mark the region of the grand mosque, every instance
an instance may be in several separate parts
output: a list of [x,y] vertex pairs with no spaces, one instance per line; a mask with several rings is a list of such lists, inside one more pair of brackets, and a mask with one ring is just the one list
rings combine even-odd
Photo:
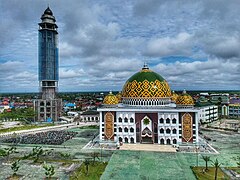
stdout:
[[178,95],[176,93],[172,92],[166,80],[160,75],[149,69],[145,63],[142,69],[127,80],[123,87],[122,92],[115,95],[111,92],[104,98],[103,105],[98,110],[100,113],[100,142],[108,141],[127,143],[146,143],[169,144],[198,143],[198,109],[194,108],[194,102],[191,96],[184,91],[182,94]]

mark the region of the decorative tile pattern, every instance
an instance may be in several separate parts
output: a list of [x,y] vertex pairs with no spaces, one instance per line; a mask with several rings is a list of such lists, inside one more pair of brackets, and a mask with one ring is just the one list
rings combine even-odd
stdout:
[[192,117],[189,113],[185,113],[182,117],[182,139],[183,137],[185,141],[188,142],[192,139],[193,135],[192,130]]
[[103,104],[107,104],[112,105],[120,103],[119,102],[118,98],[114,95],[111,93],[106,96],[105,97],[103,101]]
[[145,80],[141,82],[138,82],[135,80],[131,82],[128,82],[124,85],[122,93],[123,93],[123,97],[171,97],[171,90],[166,80],[162,81],[162,82],[157,79],[155,81],[151,81]]
[[116,96],[119,102],[121,102],[122,94],[120,91]]
[[178,94],[174,93],[172,93],[171,101],[172,100],[174,102],[176,102],[178,97]]
[[111,138],[114,134],[114,116],[111,112],[107,112],[105,115],[105,136],[107,139],[111,139]]
[[193,99],[190,95],[186,94],[183,94],[179,96],[178,97],[176,101],[176,104],[183,105],[194,105],[194,103]]

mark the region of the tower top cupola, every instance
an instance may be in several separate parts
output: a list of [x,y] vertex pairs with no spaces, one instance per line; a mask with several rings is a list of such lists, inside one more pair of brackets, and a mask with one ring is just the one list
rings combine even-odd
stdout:
[[49,9],[49,5],[45,11],[44,10],[44,14],[45,14],[53,16],[53,14],[50,8]]
[[148,70],[149,68],[147,63],[145,61],[142,69],[143,70]]
[[39,22],[40,30],[43,29],[45,29],[52,30],[57,32],[58,25],[57,27],[55,16],[54,18],[52,10],[49,7],[49,5],[46,10],[44,12],[41,17],[42,22],[40,24]]

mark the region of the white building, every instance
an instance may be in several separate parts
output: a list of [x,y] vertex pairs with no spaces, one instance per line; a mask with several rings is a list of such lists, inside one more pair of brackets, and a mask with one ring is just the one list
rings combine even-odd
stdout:
[[198,118],[200,123],[208,123],[218,120],[218,106],[214,105],[207,105],[209,106],[205,106],[199,107],[200,110],[198,115],[200,116]]
[[118,100],[119,94],[115,96],[111,93],[104,97],[103,106],[97,109],[100,113],[100,141],[111,141],[129,143],[152,143],[165,144],[198,143],[198,120],[199,116],[198,114],[199,110],[193,106],[194,104],[192,97],[185,92],[181,95],[177,96],[176,93],[172,93],[168,84],[167,81],[158,74],[152,71],[145,64],[141,71],[135,74],[127,80],[123,88],[122,93],[121,102]]

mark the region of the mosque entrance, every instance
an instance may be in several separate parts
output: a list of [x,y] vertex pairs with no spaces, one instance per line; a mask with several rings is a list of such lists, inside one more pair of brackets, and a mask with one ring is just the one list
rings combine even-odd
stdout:
[[152,119],[150,119],[147,117],[146,116],[143,120],[142,127],[143,128],[141,133],[142,139],[142,143],[154,143],[153,140],[152,136],[153,137],[152,127],[151,120]]
[[142,137],[142,143],[147,144],[153,144],[153,142],[152,137]]

